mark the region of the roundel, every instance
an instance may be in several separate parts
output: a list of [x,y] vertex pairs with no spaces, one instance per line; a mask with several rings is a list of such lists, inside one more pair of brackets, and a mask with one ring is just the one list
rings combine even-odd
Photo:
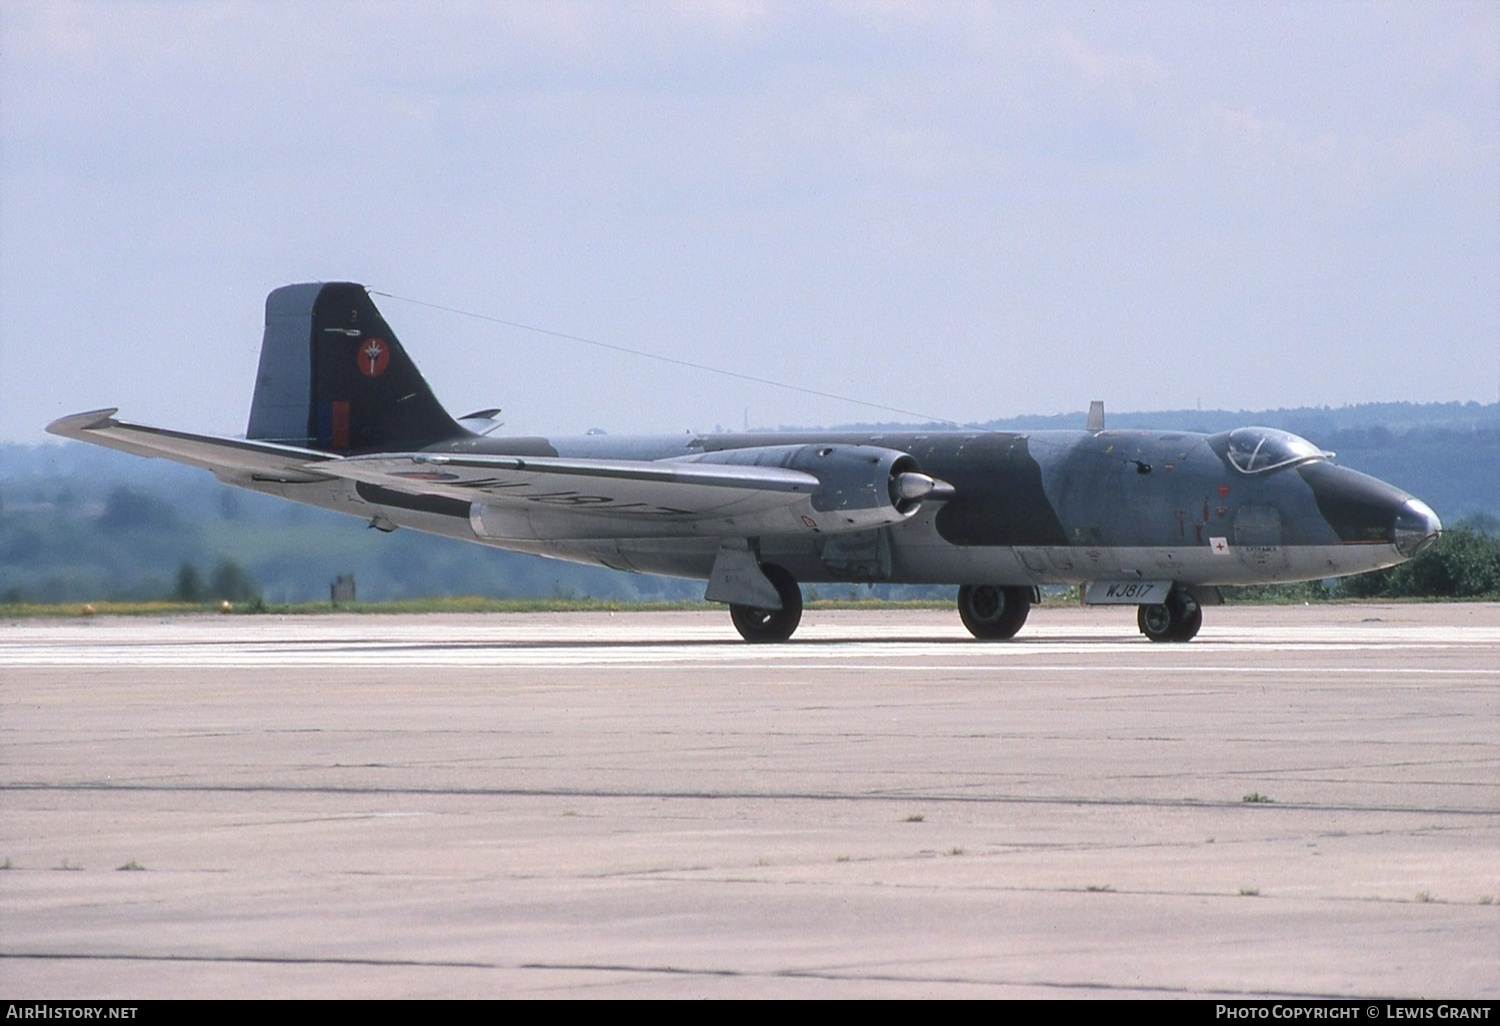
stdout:
[[377,377],[383,373],[388,365],[390,353],[388,344],[378,337],[371,337],[363,341],[358,349],[357,364],[361,373],[368,377]]

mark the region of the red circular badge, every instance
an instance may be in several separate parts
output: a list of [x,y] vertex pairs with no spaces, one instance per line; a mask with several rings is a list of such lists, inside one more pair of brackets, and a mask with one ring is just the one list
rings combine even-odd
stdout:
[[368,377],[377,377],[383,373],[389,361],[389,346],[382,340],[374,336],[365,340],[359,347],[357,358],[357,364],[361,372]]

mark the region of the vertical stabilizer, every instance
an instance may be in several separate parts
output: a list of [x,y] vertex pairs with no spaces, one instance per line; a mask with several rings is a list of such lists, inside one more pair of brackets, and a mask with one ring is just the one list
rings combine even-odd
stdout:
[[267,297],[265,329],[247,437],[339,453],[351,453],[414,450],[467,434],[440,405],[362,286],[351,283],[310,283],[277,288]]

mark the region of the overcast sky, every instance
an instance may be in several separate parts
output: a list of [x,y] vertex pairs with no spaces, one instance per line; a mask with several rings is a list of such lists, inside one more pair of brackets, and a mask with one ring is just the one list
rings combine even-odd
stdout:
[[[0,440],[32,442],[55,416],[108,405],[135,421],[224,434],[244,432],[268,290],[298,280],[355,280],[384,292],[960,421],[1084,409],[1093,397],[1118,410],[1346,404],[1377,400],[1496,400],[1500,392],[1500,3],[609,3],[3,2],[0,15]],[[451,412],[501,405],[509,430],[545,433],[661,431],[893,418],[876,410],[631,358],[397,300],[376,300]]]

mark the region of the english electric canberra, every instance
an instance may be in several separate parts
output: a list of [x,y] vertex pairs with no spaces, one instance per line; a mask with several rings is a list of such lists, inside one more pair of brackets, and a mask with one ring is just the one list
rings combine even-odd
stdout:
[[472,542],[607,567],[707,580],[706,599],[727,604],[734,625],[748,642],[782,641],[793,635],[802,614],[800,583],[875,582],[957,585],[959,618],[979,640],[1010,639],[1021,628],[1042,584],[1077,584],[1088,603],[1136,605],[1139,630],[1154,642],[1187,641],[1200,630],[1203,606],[1221,602],[1217,586],[1330,578],[1399,564],[1435,541],[1442,526],[1429,506],[1389,484],[1331,462],[1331,453],[1284,431],[1253,426],[1211,435],[1171,431],[1106,430],[1097,405],[1085,431],[935,431],[755,433],[636,437],[515,437],[494,432],[493,410],[454,419],[440,405],[361,285],[312,282],[279,288],[269,295],[258,373],[245,440],[206,436],[119,421],[113,408],[63,417],[47,427],[54,434],[208,469],[228,484],[358,516],[384,531],[404,527]]

